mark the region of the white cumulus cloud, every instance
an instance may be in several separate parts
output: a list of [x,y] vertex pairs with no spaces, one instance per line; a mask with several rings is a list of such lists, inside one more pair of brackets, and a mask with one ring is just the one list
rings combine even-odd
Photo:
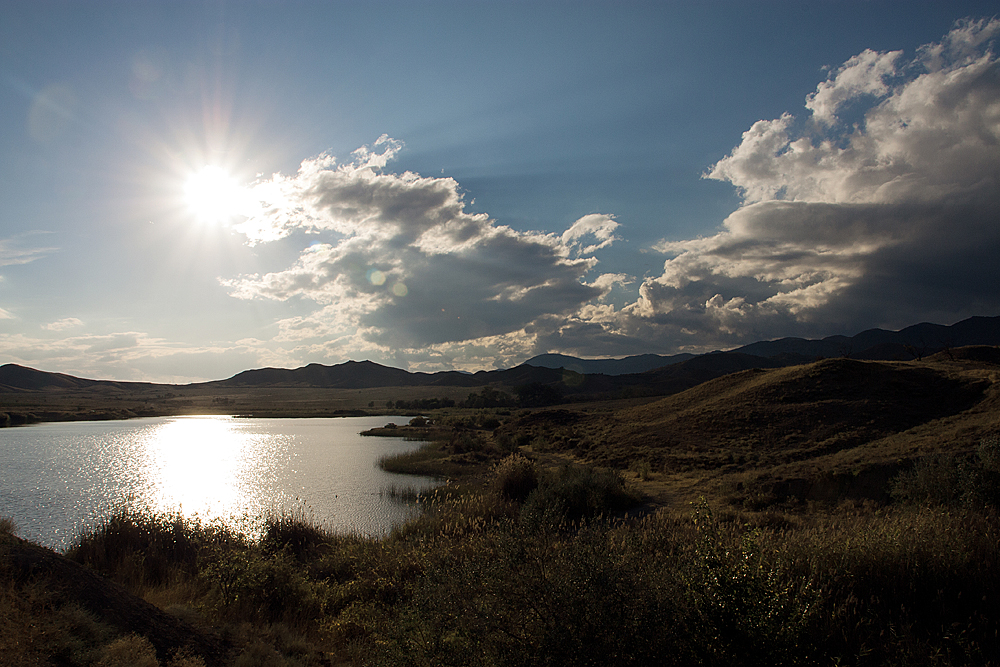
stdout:
[[388,349],[420,349],[458,342],[468,342],[516,333],[543,315],[571,315],[584,304],[603,295],[612,281],[606,277],[588,285],[585,276],[597,263],[592,253],[613,243],[618,225],[610,215],[592,214],[579,219],[562,234],[518,231],[497,223],[484,214],[467,212],[458,183],[454,179],[425,177],[409,172],[398,174],[383,170],[403,145],[383,135],[373,146],[356,150],[351,161],[341,164],[328,155],[305,161],[295,176],[277,176],[258,185],[255,195],[266,204],[259,213],[236,227],[253,243],[269,242],[306,232],[320,237],[303,249],[292,266],[261,275],[246,275],[223,281],[238,298],[307,299],[318,305],[311,314],[282,321],[280,335],[284,340],[349,339]]
[[662,243],[656,248],[668,255],[662,274],[643,281],[638,301],[626,309],[625,329],[636,335],[681,343],[699,336],[709,345],[744,342],[763,337],[911,324],[923,320],[951,321],[974,314],[992,314],[1000,304],[1000,273],[995,269],[1000,227],[1000,62],[990,46],[1000,31],[1000,21],[961,21],[940,43],[923,46],[909,60],[900,52],[864,52],[848,60],[807,96],[801,118],[789,113],[753,124],[733,151],[710,169],[706,177],[732,183],[743,193],[743,205],[724,221],[722,230],[708,238]]

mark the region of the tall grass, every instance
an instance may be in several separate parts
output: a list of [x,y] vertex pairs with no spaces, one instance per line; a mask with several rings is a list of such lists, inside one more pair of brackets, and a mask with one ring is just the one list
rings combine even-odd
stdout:
[[[441,487],[422,498],[423,514],[382,539],[332,533],[297,513],[268,518],[259,534],[249,537],[167,516],[125,510],[80,538],[68,554],[145,594],[172,589],[173,599],[235,643],[233,664],[491,665],[907,665],[911,664],[986,665],[1000,655],[1000,519],[988,505],[902,505],[874,510],[848,507],[805,515],[761,514],[713,509],[703,502],[686,513],[663,513],[632,521],[606,518],[630,495],[620,476],[588,469],[539,470],[520,459],[496,467],[497,481],[483,493]],[[15,590],[0,602],[29,614],[44,614],[44,603],[24,608],[25,588]],[[139,640],[121,647],[142,650]],[[29,623],[12,629],[27,634]],[[531,519],[546,511],[550,520]]]
[[842,513],[791,522],[729,514],[715,516],[701,507],[692,517],[655,517],[631,524],[587,521],[575,531],[529,528],[522,522],[500,523],[477,538],[472,552],[460,550],[422,573],[412,598],[401,607],[376,662],[388,665],[415,664],[549,665],[604,664],[753,665],[836,664],[865,665],[946,664],[987,665],[1000,648],[996,635],[1000,586],[998,518],[983,513],[893,510],[870,514]]
[[135,590],[148,586],[164,585],[195,575],[199,567],[199,555],[206,544],[218,539],[227,539],[232,537],[222,530],[214,530],[177,514],[163,514],[124,504],[117,509],[100,524],[79,536],[67,550],[67,556],[99,572],[110,575],[123,584]]

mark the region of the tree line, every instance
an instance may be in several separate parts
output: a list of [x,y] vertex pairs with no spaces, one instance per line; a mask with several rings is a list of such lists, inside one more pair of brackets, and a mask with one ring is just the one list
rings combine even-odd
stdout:
[[441,397],[407,400],[388,400],[385,407],[392,409],[427,410],[456,407],[463,408],[517,408],[540,407],[562,403],[563,395],[559,387],[535,382],[515,387],[512,394],[492,387],[485,387],[479,392],[471,392],[464,401]]

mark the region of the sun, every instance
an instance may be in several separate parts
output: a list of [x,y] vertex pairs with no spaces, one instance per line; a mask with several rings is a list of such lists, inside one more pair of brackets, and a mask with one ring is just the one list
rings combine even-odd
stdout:
[[190,211],[199,221],[207,223],[221,223],[229,221],[235,216],[245,214],[249,198],[249,191],[238,183],[236,179],[220,166],[208,165],[191,174],[186,181],[184,190],[185,200]]

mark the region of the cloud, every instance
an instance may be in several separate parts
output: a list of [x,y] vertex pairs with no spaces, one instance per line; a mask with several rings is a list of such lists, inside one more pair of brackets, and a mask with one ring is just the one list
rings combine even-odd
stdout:
[[666,256],[662,272],[641,279],[622,273],[597,273],[597,254],[619,240],[620,223],[611,214],[587,214],[557,233],[518,231],[467,209],[457,181],[386,170],[404,144],[385,136],[341,163],[327,154],[303,162],[296,175],[276,175],[253,186],[260,210],[235,227],[251,243],[300,243],[297,260],[272,272],[222,280],[235,298],[303,302],[309,311],[278,321],[275,342],[287,358],[335,362],[365,357],[423,370],[505,367],[546,350],[591,356],[722,349],[764,338],[856,332],[873,326],[898,327],[925,320],[944,322],[997,311],[1000,302],[1000,274],[994,268],[1000,228],[995,202],[1000,200],[1000,65],[992,49],[1000,20],[959,22],[939,43],[924,45],[911,54],[865,50],[834,69],[805,98],[801,111],[754,123],[731,152],[708,170],[704,177],[730,183],[742,194],[742,203],[712,236],[655,245]]
[[243,340],[227,345],[192,345],[151,336],[147,333],[131,331],[102,334],[86,334],[55,339],[31,337],[20,334],[0,334],[0,357],[6,362],[72,374],[83,378],[180,383],[214,380],[228,377],[242,370],[263,365],[296,365],[297,359],[279,350],[270,350],[263,341]]
[[293,265],[278,271],[223,280],[233,296],[246,299],[261,298],[284,301],[298,297],[318,304],[313,313],[280,322],[280,337],[285,340],[338,339],[385,349],[421,349],[457,342],[467,343],[516,333],[543,315],[568,316],[608,291],[609,278],[588,285],[585,278],[597,263],[592,253],[613,243],[618,225],[610,215],[592,214],[575,221],[562,235],[518,231],[497,223],[484,214],[467,212],[458,183],[452,178],[430,178],[411,173],[388,173],[382,170],[403,145],[383,135],[373,146],[356,150],[351,161],[341,164],[327,155],[303,162],[296,176],[277,176],[256,186],[255,195],[262,203],[260,212],[235,227],[253,243],[266,243],[303,233],[321,236],[302,251]]
[[1000,21],[961,21],[940,43],[923,46],[908,60],[900,53],[863,52],[835,70],[806,99],[804,115],[757,121],[743,136],[741,143],[709,170],[705,177],[732,183],[743,195],[743,205],[725,220],[721,231],[707,238],[661,243],[656,248],[668,255],[662,274],[643,281],[637,301],[624,309],[622,327],[632,335],[669,340],[678,345],[696,336],[720,346],[779,335],[842,332],[873,326],[900,326],[927,319],[949,320],[996,311],[1000,303],[995,251],[1000,245],[1000,220],[995,203],[1000,200],[1000,64],[989,45],[1000,32]]
[[0,308],[0,319],[15,319],[15,316],[8,311],[2,308]]
[[21,247],[18,239],[0,239],[0,266],[21,265],[29,263],[46,255],[56,250],[56,248],[48,247]]
[[64,331],[64,330],[80,326],[84,323],[80,319],[73,317],[69,317],[47,324],[43,325],[43,328],[50,331]]

